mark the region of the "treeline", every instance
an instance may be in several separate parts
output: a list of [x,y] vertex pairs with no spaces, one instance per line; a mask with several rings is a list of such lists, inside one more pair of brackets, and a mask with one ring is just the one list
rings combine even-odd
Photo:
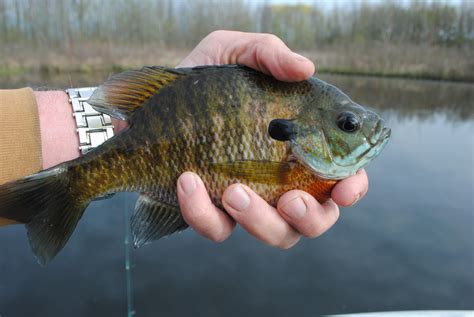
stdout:
[[354,42],[369,45],[375,42],[386,42],[394,44],[417,44],[460,47],[471,46],[474,42],[474,1],[464,0],[456,4],[434,1],[412,1],[408,3],[403,1],[349,2],[327,8],[316,4],[277,5],[270,2],[257,2],[238,0],[196,0],[190,1],[152,0],[0,0],[0,45],[16,45],[20,48],[27,44],[33,47],[51,48],[60,47],[73,48],[83,42],[102,43],[109,45],[138,45],[151,42],[168,47],[192,47],[204,36],[215,29],[229,29],[273,33],[279,36],[293,48],[302,49]]

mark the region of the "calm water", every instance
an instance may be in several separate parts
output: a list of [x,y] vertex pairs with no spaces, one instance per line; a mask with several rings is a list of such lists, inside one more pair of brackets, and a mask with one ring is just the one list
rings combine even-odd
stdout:
[[[393,138],[381,156],[369,166],[370,190],[366,198],[353,208],[343,209],[340,220],[327,234],[316,240],[304,240],[291,250],[281,251],[265,246],[238,229],[229,240],[221,244],[210,243],[190,230],[131,252],[133,306],[139,316],[179,316],[188,315],[221,316],[316,316],[320,314],[394,310],[433,309],[474,309],[474,205],[473,198],[474,161],[474,85],[347,77],[321,76],[326,80],[339,86],[357,101],[381,112],[392,128]],[[0,316],[127,316],[127,295],[124,259],[125,213],[131,214],[136,196],[132,194],[120,194],[111,199],[92,203],[64,251],[46,268],[39,267],[30,253],[24,229],[20,225],[0,229]],[[95,85],[105,78],[103,74],[82,78],[75,75],[54,78],[17,78],[0,81],[2,87],[19,87],[29,85],[38,88]]]

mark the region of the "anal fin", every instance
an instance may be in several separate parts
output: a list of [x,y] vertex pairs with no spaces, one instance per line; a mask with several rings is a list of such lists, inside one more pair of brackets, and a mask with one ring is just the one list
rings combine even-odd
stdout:
[[175,232],[185,230],[188,226],[182,217],[179,207],[161,202],[151,193],[142,193],[139,197],[136,204],[134,214],[131,220],[131,226],[135,249],[145,244],[169,235]]

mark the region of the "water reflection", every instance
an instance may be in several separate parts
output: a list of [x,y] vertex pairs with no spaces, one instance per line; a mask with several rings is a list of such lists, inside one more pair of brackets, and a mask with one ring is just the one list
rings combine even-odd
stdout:
[[[471,85],[420,81],[322,76],[326,80],[339,86],[358,102],[373,106],[387,113],[393,137],[384,152],[368,168],[371,186],[368,196],[355,207],[342,210],[340,221],[325,235],[315,240],[304,240],[291,250],[281,251],[262,245],[239,229],[225,243],[215,244],[205,240],[190,230],[132,252],[134,305],[139,316],[174,316],[193,315],[216,316],[316,316],[320,314],[391,310],[434,309],[474,309],[474,251],[473,151],[472,137],[473,115],[473,90]],[[85,214],[66,248],[48,268],[40,268],[35,262],[28,248],[24,229],[16,225],[0,230],[0,273],[0,316],[116,316],[125,314],[127,301],[124,264],[123,225],[123,208],[132,208],[134,196],[120,194],[109,200],[94,202]],[[42,86],[64,87],[67,77],[56,81],[49,79]],[[72,85],[96,85],[105,76],[98,76]],[[38,86],[39,81],[17,82],[17,87],[26,84]]]
[[396,115],[401,118],[415,116],[420,119],[426,119],[431,117],[436,113],[444,113],[449,121],[466,121],[474,119],[474,84],[462,83],[453,83],[434,81],[408,80],[394,79],[386,79],[371,77],[358,77],[340,76],[322,75],[321,78],[339,87],[358,103],[381,110],[390,110]]

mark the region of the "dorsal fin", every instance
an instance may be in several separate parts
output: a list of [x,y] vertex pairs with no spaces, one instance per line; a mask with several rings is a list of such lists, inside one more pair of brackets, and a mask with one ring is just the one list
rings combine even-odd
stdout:
[[148,66],[138,70],[131,70],[120,73],[111,77],[99,86],[87,102],[96,110],[121,119],[126,119],[138,108],[161,88],[168,85],[179,77],[186,74],[178,69],[167,68],[159,66]]

